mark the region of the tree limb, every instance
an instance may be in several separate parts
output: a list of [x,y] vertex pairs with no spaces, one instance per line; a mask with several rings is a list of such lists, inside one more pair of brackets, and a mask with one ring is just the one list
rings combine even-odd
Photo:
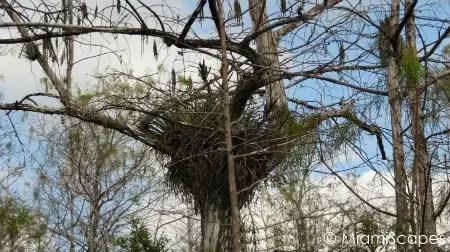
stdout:
[[[288,20],[279,22],[281,25],[281,22],[286,22],[286,24],[281,28],[275,32],[275,37],[279,40],[287,34],[291,32],[296,29],[302,25],[307,21],[321,13],[328,7],[330,7],[338,4],[344,0],[329,0],[326,7],[320,4],[319,4],[314,7],[307,12],[303,15],[301,17],[299,16],[289,19]],[[272,29],[275,27],[268,26],[267,28]]]
[[[212,18],[215,24],[217,30],[219,30],[220,25],[218,15],[218,11],[215,0],[208,0],[208,3]],[[225,33],[225,37],[227,38],[227,36]]]
[[79,107],[75,105],[69,108],[58,108],[44,107],[46,106],[39,107],[26,104],[20,104],[13,103],[9,104],[0,104],[0,110],[26,111],[31,112],[35,112],[43,114],[52,115],[64,115],[79,119],[83,121],[92,123],[121,132],[121,133],[141,142],[157,150],[163,151],[161,147],[157,145],[142,132],[139,131],[136,126],[131,126],[118,120],[115,120],[108,116],[104,115],[98,111],[85,109]]
[[450,191],[448,191],[446,196],[440,203],[438,207],[438,208],[434,214],[434,217],[437,218],[439,217],[446,207],[448,202],[449,202],[450,198]]
[[[37,58],[37,60],[43,69],[43,70],[50,79],[59,95],[61,101],[65,106],[70,107],[71,103],[69,92],[65,88],[64,83],[59,79],[46,60],[39,50],[34,42],[28,42],[31,47],[32,45],[35,49],[35,55]],[[5,0],[0,0],[0,3],[6,11],[13,22],[17,24],[22,24],[22,23],[19,17],[12,9],[11,5]],[[19,26],[19,31],[23,38],[29,38],[30,36],[29,34],[30,30],[25,26]]]
[[[148,29],[136,28],[120,27],[98,26],[90,27],[71,25],[43,23],[29,23],[15,22],[13,23],[4,23],[0,24],[0,27],[46,27],[61,28],[65,30],[65,32],[54,32],[43,35],[27,36],[28,37],[4,40],[0,40],[0,44],[10,44],[21,43],[40,40],[45,38],[49,38],[69,36],[93,33],[104,33],[128,35],[140,35],[158,37],[163,39],[180,48],[192,49],[201,48],[215,49],[220,50],[220,40],[216,39],[187,39],[180,41],[177,36],[166,32],[155,29]],[[254,64],[263,66],[260,56],[255,51],[249,47],[244,47],[239,43],[234,42],[230,40],[227,40],[227,47],[229,51],[243,56],[249,59]]]
[[[440,46],[444,39],[446,39],[450,33],[450,25],[444,32],[437,40],[434,44],[432,48],[423,56],[419,58],[419,61],[423,61],[425,60],[432,55],[439,46]],[[423,47],[426,48],[426,46]]]
[[391,38],[397,39],[400,35],[401,32],[405,26],[408,20],[410,19],[411,15],[414,15],[414,9],[418,2],[418,0],[413,0],[410,6],[410,7],[405,14],[405,15],[401,21],[398,25],[397,28],[393,34]]
[[144,4],[141,0],[138,0],[139,3],[142,4],[144,8],[145,8],[153,14],[158,21],[161,27],[161,29],[164,33],[165,32],[165,28],[163,23],[159,16],[160,15],[156,15],[158,14],[152,10],[149,6]]
[[322,163],[326,166],[329,171],[339,179],[350,192],[365,204],[375,210],[386,215],[394,217],[397,217],[397,215],[388,211],[386,211],[372,204],[371,203],[360,196],[337,172],[332,169],[324,159],[322,154],[321,153],[320,158]]
[[147,25],[146,25],[144,20],[136,9],[130,2],[129,0],[125,0],[126,2],[131,8],[136,15],[136,18],[137,16],[139,22],[141,23],[141,27],[144,29],[148,29]]
[[205,4],[206,4],[206,0],[201,0],[199,4],[192,14],[191,15],[188,21],[180,34],[178,38],[179,43],[180,42],[184,41],[185,38],[195,20],[202,10]]

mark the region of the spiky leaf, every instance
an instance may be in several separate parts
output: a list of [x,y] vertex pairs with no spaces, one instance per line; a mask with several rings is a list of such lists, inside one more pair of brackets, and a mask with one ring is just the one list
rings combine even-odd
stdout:
[[116,4],[117,9],[117,11],[120,15],[121,9],[121,1],[119,0],[117,0],[117,6]]
[[82,18],[84,19],[87,19],[88,17],[88,11],[87,6],[85,2],[83,2],[81,6],[82,16],[83,14]]
[[204,20],[204,12],[203,8],[202,8],[199,14],[199,21],[202,27],[202,23]]
[[173,94],[175,92],[176,84],[176,74],[174,68],[172,68],[171,76],[172,86],[172,90]]
[[284,14],[286,13],[287,7],[286,0],[280,0],[281,13],[282,12]]
[[380,29],[379,34],[376,41],[380,62],[383,66],[387,66],[389,58],[393,56],[394,54],[391,44],[388,37],[390,35],[391,31],[390,17],[386,16],[380,23]]
[[345,56],[345,51],[343,43],[341,41],[339,49],[339,57],[340,65],[343,65],[344,64],[346,55]]
[[64,63],[65,59],[65,54],[66,56],[65,50],[64,48],[60,59],[60,64],[62,65]]
[[156,60],[158,59],[158,52],[156,42],[154,39],[153,44],[153,53]]
[[239,0],[235,0],[234,3],[234,9],[236,22],[240,23],[241,21],[242,10],[241,7]]

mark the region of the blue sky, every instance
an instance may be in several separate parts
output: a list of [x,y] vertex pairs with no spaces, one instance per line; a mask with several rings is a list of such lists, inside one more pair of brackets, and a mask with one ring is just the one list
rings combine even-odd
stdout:
[[[37,64],[28,62],[23,59],[18,59],[17,47],[15,55],[2,56],[0,67],[4,78],[1,82],[0,91],[4,96],[6,102],[11,102],[19,99],[28,93],[43,89],[39,81],[43,73]],[[154,71],[157,65],[164,63],[170,71],[170,65],[174,65],[179,71],[182,67],[176,48],[165,49],[162,45],[161,55],[156,61],[152,56],[150,39],[149,45],[144,45],[145,49],[141,55],[141,45],[139,37],[127,39],[128,45],[122,40],[117,41],[111,40],[112,44],[128,51],[123,53],[127,67],[132,68],[137,75],[150,71]],[[321,84],[309,79],[298,86],[287,91],[289,95],[298,99],[307,100],[320,100],[323,104],[327,104],[338,101],[342,97],[348,98],[352,96],[354,92],[347,88],[332,84]],[[107,56],[104,61],[88,60],[76,65],[74,70],[75,82],[82,87],[95,84],[90,76],[94,70],[102,71],[106,66],[111,65],[121,69],[116,58]],[[371,157],[379,153],[375,137],[362,133],[359,143],[362,149]],[[26,125],[20,122],[21,113],[15,113],[12,117],[22,134],[21,138],[27,145],[26,155],[36,153],[37,145],[32,142],[28,143]],[[201,25],[196,21],[193,26],[194,31],[199,31],[200,36],[213,38],[218,36],[212,21],[206,21]],[[189,15],[196,6],[196,1],[170,1],[183,11],[184,16]],[[382,127],[389,128],[388,108],[384,99],[385,104],[380,114],[374,121]],[[362,162],[354,153],[348,161],[343,157],[335,168],[344,169]],[[89,50],[83,48],[76,53],[76,59],[99,52],[96,48]],[[434,29],[426,29],[423,33],[428,42],[434,40],[437,35]],[[278,1],[270,0],[268,4],[269,14],[278,12]],[[368,73],[357,77],[370,83],[375,81],[374,76]],[[338,50],[337,43],[331,43],[328,48],[329,52],[336,56]],[[447,3],[438,9],[443,16],[448,14],[449,7]],[[390,158],[392,149],[388,141],[383,141],[387,154]],[[201,57],[189,54],[186,61],[198,62]],[[328,13],[326,17],[330,21],[335,20],[337,13]],[[250,25],[249,15],[245,15],[243,21],[246,28]],[[347,57],[351,58],[356,56],[359,51],[347,51]],[[15,184],[22,188],[25,181],[29,179],[32,175],[23,177],[23,181]],[[103,41],[101,36],[92,36],[93,41]],[[377,168],[386,169],[386,163],[382,162]],[[242,1],[242,10],[247,9],[246,1]],[[369,170],[367,166],[359,169],[360,173]],[[217,66],[217,61],[209,59],[209,63]],[[311,67],[305,64],[299,66],[298,69]],[[359,116],[365,115],[373,120],[373,114],[369,116],[366,112]],[[364,45],[369,46],[371,41],[365,40]],[[7,34],[2,30],[0,34],[3,38]],[[293,41],[292,46],[298,46],[299,42]],[[374,63],[376,59],[372,58],[367,64]],[[230,11],[225,3],[226,13]],[[238,31],[242,28],[238,27],[232,31]],[[424,10],[420,15],[427,15]],[[205,14],[210,13],[206,7]],[[300,36],[307,36],[306,32]],[[418,39],[418,48],[421,43]],[[19,152],[16,156],[22,156]],[[169,55],[164,58],[164,54]],[[289,69],[293,71],[297,69]],[[329,75],[335,77],[337,75]]]
[[[7,60],[0,61],[0,69],[5,69],[4,78],[4,85],[0,86],[0,91],[4,94],[6,102],[11,102],[19,99],[33,90],[42,90],[42,85],[39,81],[42,75],[40,68],[36,63],[30,63],[23,59],[18,59],[16,53],[15,57],[7,56]],[[319,100],[324,104],[335,102],[341,97],[349,97],[353,93],[349,89],[334,85],[326,85],[327,89],[327,95],[323,97],[322,92],[315,91],[319,84],[315,81],[309,80],[302,83],[297,87],[287,91],[289,95],[298,99],[309,100]],[[129,46],[125,46],[125,49],[133,49],[123,55],[128,56],[130,65],[136,74],[145,72],[147,68],[151,67],[152,63],[157,64],[165,62],[169,65],[171,61],[175,60],[177,56],[165,60],[160,58],[156,63],[151,55],[150,45],[145,45],[144,55],[139,55],[134,45],[140,45],[140,38],[132,38],[128,40]],[[79,86],[83,86],[92,81],[89,75],[93,74],[91,70],[98,69],[100,71],[110,64],[117,65],[117,60],[113,58],[109,58],[103,63],[92,60],[76,65],[74,71],[75,81]],[[207,20],[201,25],[196,21],[193,26],[194,31],[202,31],[198,34],[203,37],[216,37],[217,33],[213,23]],[[375,141],[373,136],[365,136],[362,140],[368,148],[366,150],[369,156],[376,154],[377,152]],[[195,1],[186,1],[178,8],[183,8],[183,13],[188,16],[196,6]],[[278,12],[279,6],[277,1],[268,1],[268,10],[270,15]],[[337,46],[331,43],[328,50],[336,56]],[[249,27],[250,23],[249,15],[245,15],[243,19],[245,27]],[[96,49],[89,51],[83,49],[80,56],[94,54]],[[242,9],[245,10],[248,8],[246,1],[241,1]],[[21,113],[17,113],[13,118],[21,125],[18,119]],[[381,116],[378,121],[382,125],[387,122]],[[226,13],[230,12],[229,5],[225,4]],[[390,149],[388,144],[386,144],[386,151],[390,154]],[[350,58],[354,55],[351,51],[346,54]],[[175,49],[170,49],[170,55],[174,55]],[[204,12],[208,15],[208,7]],[[304,65],[299,68],[309,68]],[[33,143],[28,147],[33,149]],[[331,17],[335,14],[326,14]],[[292,46],[296,46],[299,44],[293,43]],[[232,30],[238,30],[241,28],[236,28]],[[141,64],[146,61],[148,64]],[[96,41],[96,36],[92,38]],[[77,59],[78,51],[75,55]],[[30,153],[35,152],[31,149]],[[21,136],[25,139],[27,136]],[[150,59],[150,63],[146,60]],[[12,65],[16,66],[11,68]]]
[[[0,62],[0,73],[4,75],[4,79],[0,81],[0,91],[5,97],[5,102],[11,102],[19,99],[28,93],[43,89],[39,81],[43,73],[37,64],[28,62],[23,59],[19,59],[17,53],[13,55],[3,56]],[[133,68],[135,74],[139,75],[154,71],[158,64],[164,64],[169,72],[173,64],[177,70],[182,70],[182,63],[177,53],[178,49],[174,48],[166,49],[158,39],[158,44],[161,49],[159,60],[154,60],[151,49],[152,42],[149,38],[149,44],[144,46],[145,51],[142,55],[140,37],[135,37],[125,40],[111,41],[114,46],[121,49],[127,50],[122,54],[128,68]],[[329,104],[338,101],[342,97],[348,98],[353,95],[354,91],[337,85],[317,82],[313,80],[308,80],[289,90],[288,95],[298,99],[311,101],[319,100],[324,104]],[[25,182],[32,182],[35,178],[34,172],[30,167],[34,168],[38,167],[37,163],[44,159],[37,150],[38,144],[34,140],[29,141],[27,125],[21,122],[22,113],[13,113],[12,118],[21,135],[21,139],[28,147],[24,153],[18,152],[14,154],[15,163],[19,163],[23,156],[36,155],[35,163],[28,163],[21,179],[14,183],[13,189],[19,189],[22,195],[32,190],[25,186]],[[107,65],[111,65],[119,69],[125,68],[118,64],[118,60],[114,56],[109,56],[100,61],[94,59],[88,60],[76,65],[74,71],[75,82],[82,88],[95,84],[91,75],[95,71],[103,71]],[[333,165],[336,170],[342,170],[359,165],[364,162],[350,147],[337,151]],[[381,108],[381,113],[377,116],[373,110],[371,115],[367,111],[359,114],[360,118],[366,117],[382,127],[389,129],[389,112],[385,97],[383,98],[384,104]],[[375,136],[369,136],[364,131],[356,144],[365,152],[369,158],[379,154]],[[370,193],[367,189],[374,189],[371,184],[374,174],[365,164],[357,169],[356,174],[360,176],[358,183],[362,192],[366,192],[369,198]],[[202,26],[196,21],[193,26],[194,30],[198,32],[200,36],[205,37],[215,38],[217,33],[212,22],[205,21]],[[169,1],[180,8],[186,16],[190,14],[196,6],[196,1],[174,1]],[[385,172],[388,181],[392,175],[388,170],[389,164],[378,157],[373,163],[376,168]],[[87,55],[98,53],[99,49],[94,48],[90,50],[85,47],[75,53],[78,60]],[[342,186],[331,193],[334,198],[344,198],[348,193]],[[434,29],[426,29],[423,33],[428,42],[434,40],[437,35]],[[312,179],[321,183],[332,180],[331,177],[313,173]],[[368,83],[376,82],[374,75],[367,73],[357,78]],[[186,62],[196,63],[204,57],[192,54],[186,54]],[[270,13],[278,12],[278,1],[270,0],[268,5]],[[337,43],[331,43],[328,48],[329,52],[336,56],[338,50]],[[448,16],[449,3],[438,9],[442,16]],[[385,138],[384,145],[387,155],[391,158],[392,147]],[[392,189],[386,186],[377,188],[384,191],[386,195],[392,196]],[[217,60],[207,59],[207,63],[218,68]],[[249,18],[246,14],[243,20],[246,28],[251,24]],[[347,51],[348,58],[355,57],[359,51]],[[104,41],[101,36],[88,37],[97,42]],[[369,98],[360,95],[356,98],[362,98],[361,103],[369,102]],[[8,125],[8,122],[3,115],[0,120],[3,125]],[[337,14],[329,13],[327,18],[332,21]],[[312,67],[306,63],[298,67],[298,69]],[[17,145],[17,140],[12,134],[9,138]],[[0,165],[3,170],[5,160],[0,158]],[[242,9],[247,9],[246,1],[242,1]],[[293,40],[292,47],[296,46],[301,42]],[[324,167],[319,165],[318,170],[329,171]],[[376,58],[371,58],[367,65],[375,62]],[[365,40],[364,45],[369,46],[371,41]],[[166,78],[169,73],[163,73],[162,79]],[[0,37],[4,37],[5,33],[0,30]],[[237,26],[233,31],[242,29]],[[344,151],[348,151],[348,156],[344,155]],[[427,15],[423,11],[420,15]],[[359,113],[359,106],[355,107]],[[46,120],[52,118],[47,115]],[[388,130],[386,136],[390,138]],[[335,73],[329,76],[336,77]],[[420,39],[417,46],[421,45]],[[326,57],[320,56],[323,60]],[[206,8],[206,13],[210,12]]]

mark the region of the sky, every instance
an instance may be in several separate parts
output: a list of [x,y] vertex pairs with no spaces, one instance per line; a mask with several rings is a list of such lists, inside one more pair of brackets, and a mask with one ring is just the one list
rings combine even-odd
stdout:
[[[208,65],[218,69],[220,64],[217,60],[191,53],[185,53],[184,58],[177,52],[181,51],[175,47],[167,48],[160,39],[156,39],[159,51],[158,59],[154,58],[152,50],[153,38],[148,38],[148,43],[143,44],[140,37],[120,37],[115,40],[109,35],[94,34],[89,36],[77,37],[76,40],[86,42],[87,46],[77,46],[75,56],[76,62],[89,56],[107,52],[104,47],[92,46],[96,44],[109,46],[120,51],[122,65],[118,57],[111,53],[99,58],[92,58],[80,61],[74,67],[73,75],[76,86],[82,89],[87,89],[96,84],[96,80],[91,76],[96,72],[104,72],[107,67],[118,69],[124,71],[132,69],[134,75],[138,76],[155,72],[159,65],[163,65],[166,71],[160,74],[162,80],[168,80],[173,66],[179,74],[182,74],[183,62],[193,66],[205,58]],[[38,64],[19,57],[20,51],[19,46],[2,46],[0,48],[0,54],[2,58],[0,62],[0,73],[3,77],[0,81],[0,92],[4,98],[3,102],[13,102],[20,99],[26,94],[45,90],[40,80],[44,76]],[[320,99],[325,104],[338,100],[342,96],[349,97],[353,94],[348,89],[335,86],[328,87],[327,92],[334,96],[333,101],[330,97],[321,95],[323,90],[317,90],[316,82],[310,81],[302,84],[300,88],[291,89],[287,93],[298,99],[311,100]],[[393,193],[392,188],[384,184],[379,186],[375,185],[378,176],[368,167],[363,167],[358,173],[357,183],[368,199],[374,196],[370,193],[392,197]],[[334,160],[333,167],[339,170],[360,164],[364,162],[360,155],[364,154],[350,146],[346,146]],[[181,18],[187,17],[195,7],[197,1],[164,0],[166,5],[177,8],[181,14]],[[208,38],[216,37],[216,32],[212,22],[206,21],[202,24],[195,22],[193,28],[199,37]],[[360,143],[369,158],[378,153],[375,137],[363,134]],[[392,175],[387,169],[390,163],[382,162],[374,162],[375,168],[383,170],[388,181],[392,179]],[[22,130],[24,139],[26,139],[26,126],[20,123],[20,114],[12,116],[18,128]],[[274,13],[278,11],[278,0],[268,0],[269,13]],[[339,189],[331,190],[342,198],[346,198],[349,192],[340,185]],[[383,113],[375,120],[382,125],[388,125],[389,121]],[[155,3],[155,8],[164,15],[171,15],[167,8],[162,9]],[[0,29],[0,38],[9,38],[9,32],[5,29]],[[334,20],[338,14],[334,12],[326,14],[328,22]],[[98,1],[99,9],[102,10],[111,1]],[[323,177],[317,174],[312,178],[319,183],[323,183]],[[432,40],[437,35],[424,31],[428,40]],[[96,1],[90,0],[86,1],[89,8],[94,8]],[[150,21],[146,23],[152,28],[160,28],[155,22]],[[386,151],[389,157],[392,150],[389,144],[385,142]],[[43,104],[56,105],[55,101],[42,100]],[[175,31],[181,31],[182,25],[169,27]],[[247,28],[250,22],[247,14],[243,20]],[[30,153],[36,150],[36,146],[30,143],[29,148]],[[230,10],[230,4],[226,2],[225,6],[227,14]],[[330,45],[329,50],[336,52],[336,45]],[[242,1],[242,9],[247,9],[246,1]],[[348,52],[348,58],[354,56],[357,52]],[[298,69],[307,68],[311,66],[299,65]],[[64,67],[59,68],[59,74],[63,75]],[[369,83],[374,76],[366,75]],[[196,79],[196,72],[190,73]],[[317,169],[324,171],[326,167],[321,167]],[[362,3],[369,3],[373,1],[366,0]],[[282,57],[287,58],[291,55],[287,54]],[[3,125],[6,119],[2,116]],[[237,27],[232,31],[242,29]],[[442,13],[447,8],[442,8]],[[116,15],[113,10],[111,15]],[[350,5],[348,2],[343,5]],[[25,184],[23,180],[20,184]]]

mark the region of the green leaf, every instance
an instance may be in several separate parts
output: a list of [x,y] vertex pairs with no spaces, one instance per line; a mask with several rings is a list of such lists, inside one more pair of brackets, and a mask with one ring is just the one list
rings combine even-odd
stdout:
[[86,93],[88,94],[82,94],[78,96],[78,101],[81,105],[85,106],[89,104],[95,96],[96,95],[92,94]]
[[442,52],[444,55],[449,56],[450,56],[450,45],[446,45],[443,49]]
[[400,66],[400,75],[405,83],[407,88],[412,88],[417,85],[419,85],[421,80],[425,75],[425,71],[418,59],[415,49],[411,47],[407,47],[404,51],[402,55]]

